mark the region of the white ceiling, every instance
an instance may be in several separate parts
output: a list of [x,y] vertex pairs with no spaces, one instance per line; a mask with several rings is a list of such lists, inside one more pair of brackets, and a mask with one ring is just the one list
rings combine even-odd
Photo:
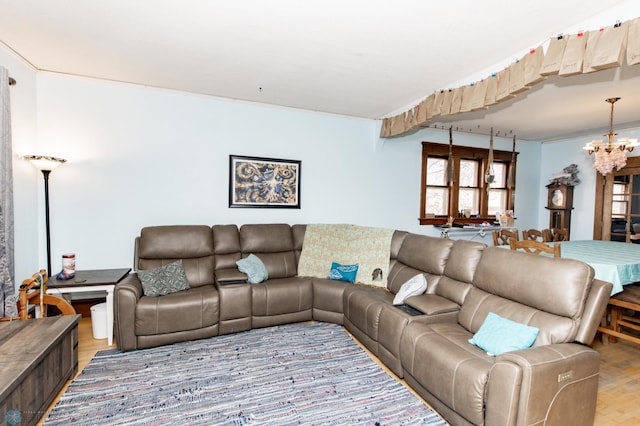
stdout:
[[[74,0],[0,0],[0,41],[37,70],[111,80],[247,101],[371,119],[392,115],[420,101],[435,90],[457,87],[487,76],[521,57],[530,47],[536,47],[555,35],[593,29],[640,16],[640,3],[636,0],[540,0],[531,4],[510,0],[463,0],[440,2],[420,0],[235,0],[120,0],[98,1]],[[616,106],[615,124],[625,126],[640,121],[640,65],[567,78],[553,77],[513,99],[483,111],[450,116],[437,123],[483,133],[491,126],[504,132],[514,131],[521,139],[539,140],[607,128],[609,106],[603,100],[616,95],[623,98]]]

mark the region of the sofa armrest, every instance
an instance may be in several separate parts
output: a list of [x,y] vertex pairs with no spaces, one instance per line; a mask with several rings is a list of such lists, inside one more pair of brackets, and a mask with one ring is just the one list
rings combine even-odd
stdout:
[[247,275],[241,272],[235,268],[226,268],[224,269],[219,269],[215,271],[215,281],[221,285],[228,284],[247,283],[248,279]]
[[136,306],[139,300],[143,295],[143,289],[136,273],[131,273],[115,286],[114,295],[114,316],[116,336],[116,340],[119,348],[123,351],[137,349],[137,339],[135,333],[135,326]]
[[497,357],[496,361],[489,374],[487,385],[485,423],[493,425],[538,424],[593,424],[597,394],[599,367],[599,356],[598,352],[586,346],[573,343],[565,343],[536,347],[524,350],[505,353]]
[[408,305],[426,315],[435,315],[454,312],[458,312],[460,310],[460,306],[456,303],[444,297],[433,294],[424,294],[422,295],[409,297],[405,302]]

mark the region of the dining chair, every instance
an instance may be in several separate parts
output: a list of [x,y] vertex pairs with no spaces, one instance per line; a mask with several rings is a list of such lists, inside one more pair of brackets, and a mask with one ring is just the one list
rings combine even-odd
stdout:
[[560,244],[555,242],[552,246],[544,242],[531,240],[525,240],[519,241],[511,240],[510,244],[511,250],[521,250],[526,253],[533,254],[551,254],[555,257],[560,257],[561,253]]
[[[607,343],[608,341],[615,342],[618,338],[640,344],[640,338],[638,332],[640,332],[640,300],[640,284],[625,285],[622,292],[615,295],[610,298],[604,317],[598,331],[603,333],[603,343]],[[634,330],[631,332],[627,331]]]
[[569,240],[568,231],[566,228],[552,228],[550,229],[544,230],[547,231],[547,236],[548,242],[558,242],[567,241]]
[[519,241],[518,232],[515,228],[513,231],[506,230],[502,230],[496,230],[492,231],[494,246],[506,246],[510,245],[510,241],[513,240]]
[[544,231],[542,231],[535,229],[530,229],[528,230],[523,230],[522,233],[523,240],[531,240],[536,241],[543,242],[547,241],[548,236],[546,236]]

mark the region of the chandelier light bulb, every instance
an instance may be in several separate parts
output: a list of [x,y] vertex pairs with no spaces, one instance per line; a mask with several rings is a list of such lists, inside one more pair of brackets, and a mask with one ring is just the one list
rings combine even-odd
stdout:
[[618,96],[604,100],[611,104],[609,127],[609,132],[604,135],[607,140],[593,140],[585,144],[584,148],[590,155],[596,153],[593,168],[603,175],[619,170],[626,165],[626,153],[632,151],[635,147],[640,145],[637,139],[624,138],[614,139],[618,135],[613,130],[613,115],[614,103],[621,99]]

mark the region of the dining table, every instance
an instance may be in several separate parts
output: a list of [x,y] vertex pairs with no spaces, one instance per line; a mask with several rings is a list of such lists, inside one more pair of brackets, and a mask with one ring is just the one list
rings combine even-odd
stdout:
[[611,295],[622,292],[624,285],[640,282],[640,244],[600,240],[576,240],[561,242],[561,258],[577,259],[589,265],[595,270],[595,278],[613,283]]

